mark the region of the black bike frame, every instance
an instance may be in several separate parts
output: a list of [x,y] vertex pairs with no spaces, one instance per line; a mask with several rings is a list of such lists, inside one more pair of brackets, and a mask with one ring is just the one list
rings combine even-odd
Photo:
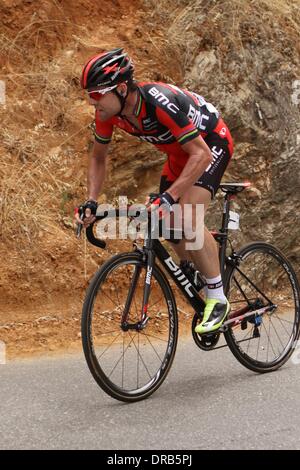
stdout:
[[[205,307],[205,303],[195,288],[186,276],[172,258],[167,250],[163,246],[159,240],[151,238],[151,221],[149,218],[148,225],[148,238],[145,240],[144,251],[146,255],[147,263],[147,269],[141,318],[142,318],[142,324],[147,318],[147,311],[149,295],[150,295],[152,271],[155,263],[155,257],[157,257],[164,268],[193,308],[197,312],[201,315]],[[225,275],[226,259],[226,251],[228,235],[229,214],[230,208],[230,202],[232,195],[226,193],[225,197],[222,221],[222,226],[219,232],[213,232],[212,234],[220,246],[219,251],[220,266],[223,279]]]
[[[129,289],[127,298],[121,321],[121,326],[124,331],[131,329],[140,330],[145,327],[149,319],[147,315],[148,306],[148,302],[150,294],[152,273],[157,257],[160,262],[171,278],[196,312],[201,317],[205,307],[205,303],[193,285],[172,258],[169,253],[163,246],[159,240],[151,237],[152,231],[155,233],[154,227],[151,229],[151,218],[148,213],[148,235],[145,240],[144,247],[136,249],[140,252],[143,261],[147,267],[144,288],[143,303],[141,313],[141,320],[134,324],[128,324],[127,319],[136,285],[141,271],[141,265],[136,267]],[[230,256],[226,256],[226,248],[227,248],[230,202],[235,196],[232,192],[226,192],[224,203],[222,222],[222,228],[217,232],[211,232],[215,239],[219,244],[219,255],[221,273],[224,283],[227,266],[235,266],[239,273],[265,298],[269,305],[259,309],[256,305],[249,305],[231,314],[231,319],[226,323],[231,323],[237,321],[240,323],[244,318],[254,315],[261,315],[267,311],[271,311],[276,307],[246,275],[238,268],[240,258],[233,250]],[[137,217],[141,214],[132,215],[128,214],[125,210],[113,209],[96,216],[96,221],[86,229],[86,236],[90,243],[103,249],[106,247],[106,243],[94,236],[93,227],[95,222],[110,216],[115,217],[129,216],[133,218]],[[243,293],[243,289],[239,286],[241,292],[247,300]],[[147,212],[145,212],[146,216],[147,221]]]
[[[205,304],[198,292],[179,267],[172,258],[167,250],[163,246],[159,240],[153,240],[153,245],[152,249],[156,256],[159,260],[164,268],[168,273],[171,279],[172,279],[189,302],[195,311],[200,312],[204,312]],[[147,262],[147,270],[150,268]]]
[[[151,235],[153,228],[151,228],[151,219],[149,216],[148,221],[148,238],[146,238],[144,248],[140,251],[144,254],[147,265],[147,269],[141,315],[141,326],[144,327],[148,320],[147,313],[148,302],[151,286],[152,271],[157,257],[166,271],[193,308],[197,312],[201,315],[205,308],[205,304],[198,292],[167,251],[158,239],[152,239]],[[226,251],[228,236],[229,213],[230,207],[231,194],[226,194],[224,204],[222,222],[222,226],[219,232],[211,232],[215,239],[219,244],[219,254],[221,273],[224,280],[226,264]],[[106,244],[104,241],[98,239],[94,236],[92,228],[94,224],[91,224],[86,231],[88,240],[93,244],[101,248],[105,248]],[[101,215],[96,215],[96,221],[111,216],[116,217],[127,216],[126,211],[116,209],[111,211],[106,211]],[[123,321],[125,322],[126,313],[130,307],[132,290],[134,291],[135,284],[139,275],[137,271],[133,280],[134,285],[131,286],[123,317]]]

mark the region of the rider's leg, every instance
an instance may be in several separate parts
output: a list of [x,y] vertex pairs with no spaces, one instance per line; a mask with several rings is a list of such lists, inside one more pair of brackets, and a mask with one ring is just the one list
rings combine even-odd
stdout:
[[[197,220],[196,205],[199,204],[203,204],[204,215],[211,201],[211,193],[206,189],[201,187],[193,186],[180,198],[180,203],[182,207],[183,216],[188,224],[191,228],[192,232],[199,236],[199,230],[203,232],[203,247],[194,249],[189,249],[189,244],[193,245],[196,239],[187,240],[181,245],[186,248],[185,253],[190,255],[194,263],[202,274],[207,278],[214,278],[220,274],[219,258],[217,245],[215,240],[204,224],[198,227],[199,220]],[[192,220],[187,220],[187,215],[184,208],[186,204],[192,205]]]
[[[201,187],[193,186],[182,197],[180,201],[182,208],[183,216],[186,220],[186,223],[190,226],[192,233],[196,234],[196,238],[187,240],[183,238],[178,245],[173,244],[173,247],[181,260],[186,259],[192,260],[199,271],[210,281],[220,276],[220,269],[218,248],[215,240],[209,231],[204,225],[198,226],[200,220],[196,220],[196,204],[203,204],[203,214],[205,214],[211,200],[211,193],[206,189]],[[226,299],[222,289],[218,288],[218,295],[211,289],[207,296],[213,298],[214,295],[226,304]],[[195,245],[195,241],[197,240],[197,235],[200,236],[200,231],[203,231],[203,245],[201,248],[189,249],[189,246]],[[192,206],[192,220],[187,220],[188,216],[185,212],[185,204]]]
[[[183,241],[178,248],[178,254],[182,260],[183,254],[187,259],[192,258],[192,260],[199,270],[206,277],[207,285],[207,297],[203,320],[195,329],[198,333],[206,333],[218,329],[221,325],[229,311],[230,307],[228,302],[224,294],[220,271],[218,249],[214,239],[204,225],[204,220],[202,220],[203,240],[204,242],[202,248],[186,250],[188,248],[193,248]],[[215,195],[217,191],[222,177],[228,164],[232,154],[233,148],[232,138],[228,129],[224,122],[220,120],[214,132],[205,137],[205,141],[211,150],[214,157],[214,161],[206,170],[199,179],[180,199],[180,205],[192,204],[193,212],[196,213],[196,204],[204,204],[204,213],[211,201],[211,197]],[[160,192],[167,191],[171,185],[175,175],[172,176],[167,167],[164,167],[163,174],[161,179]],[[194,215],[191,226],[194,232],[197,225],[197,219]],[[194,241],[189,239],[190,243]],[[173,245],[176,251],[176,246]]]
[[[206,307],[204,313],[203,321],[196,328],[197,333],[203,333],[213,331],[221,326],[229,310],[229,304],[224,294],[220,270],[218,247],[216,241],[203,223],[200,227],[199,222],[196,217],[196,204],[203,204],[204,215],[208,207],[211,200],[211,193],[206,189],[201,187],[193,186],[181,197],[180,202],[185,222],[190,228],[190,231],[195,234],[194,239],[183,239],[178,245],[172,244],[173,248],[181,259],[191,259],[200,272],[205,276],[207,282],[206,297]],[[188,244],[194,245],[201,230],[203,230],[203,245],[201,248],[189,249]],[[192,208],[192,219],[190,219],[189,212],[185,209],[188,203]]]
[[172,247],[175,252],[181,261],[186,260],[193,262],[193,260],[191,256],[191,253],[185,249],[185,245],[186,241],[183,237],[181,240],[171,244]]

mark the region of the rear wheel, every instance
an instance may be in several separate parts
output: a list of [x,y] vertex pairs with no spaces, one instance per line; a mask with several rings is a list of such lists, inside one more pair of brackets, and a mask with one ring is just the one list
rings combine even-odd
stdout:
[[147,314],[150,318],[145,328],[139,331],[132,329],[125,331],[121,328],[124,311],[128,312],[126,323],[132,326],[141,320],[141,315],[146,269],[146,265],[142,260],[142,256],[138,253],[126,253],[121,255],[117,255],[106,262],[96,274],[91,282],[87,292],[82,315],[82,339],[85,356],[90,370],[96,381],[104,391],[114,398],[122,401],[131,402],[145,399],[155,391],[162,383],[166,377],[173,361],[177,345],[178,327],[176,305],[175,300],[168,282],[158,266],[154,266],[152,274],[151,287]]
[[273,305],[273,309],[266,313],[250,316],[241,322],[232,323],[224,333],[228,345],[235,357],[246,367],[256,372],[266,372],[275,370],[282,366],[289,358],[295,349],[300,330],[299,285],[294,271],[290,263],[278,249],[267,243],[257,242],[243,247],[237,254],[239,258],[239,266],[230,265],[230,258],[227,267],[225,282],[225,288],[231,309],[228,319],[238,318],[239,313],[249,312]]

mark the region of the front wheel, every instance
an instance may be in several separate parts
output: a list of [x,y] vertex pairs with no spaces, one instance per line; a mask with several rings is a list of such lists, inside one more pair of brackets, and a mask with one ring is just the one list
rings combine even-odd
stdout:
[[[297,344],[300,328],[299,286],[297,278],[291,264],[279,250],[270,244],[262,242],[256,242],[243,247],[234,258],[228,257],[225,279],[225,290],[232,309],[227,320],[236,318],[224,333],[228,346],[236,358],[246,367],[256,372],[262,373],[275,370],[282,366],[291,356]],[[248,316],[240,322],[238,321],[240,314],[244,314],[248,311]],[[251,315],[251,311],[256,312],[263,312],[268,310],[264,313]]]
[[[178,325],[176,305],[174,297],[166,277],[156,264],[153,268],[149,301],[147,314],[150,318],[144,329],[138,330],[133,327],[141,320],[144,288],[146,276],[146,265],[140,253],[126,253],[113,257],[104,264],[93,278],[87,292],[82,314],[82,337],[83,347],[87,363],[95,380],[104,391],[117,400],[128,402],[138,401],[146,398],[154,392],[162,383],[166,377],[173,361],[176,349],[178,333]],[[124,323],[130,325],[132,329],[124,330]]]

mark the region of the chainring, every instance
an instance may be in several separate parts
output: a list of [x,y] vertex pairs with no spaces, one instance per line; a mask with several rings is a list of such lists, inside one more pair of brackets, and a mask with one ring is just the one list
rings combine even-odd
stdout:
[[192,322],[192,334],[194,341],[199,348],[206,351],[212,350],[215,347],[219,340],[220,336],[220,332],[213,333],[209,333],[204,335],[201,335],[195,332],[195,327],[200,323],[201,319],[197,313],[195,313]]

